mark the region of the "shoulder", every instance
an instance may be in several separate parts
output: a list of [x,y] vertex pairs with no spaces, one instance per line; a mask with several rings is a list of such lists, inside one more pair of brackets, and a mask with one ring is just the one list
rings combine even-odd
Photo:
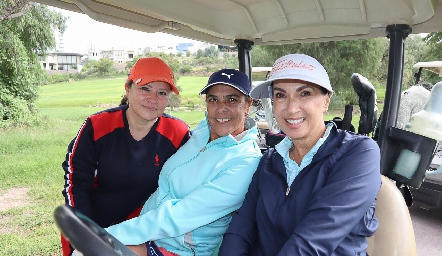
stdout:
[[114,108],[105,110],[92,115],[89,118],[94,131],[94,139],[97,140],[103,136],[110,133],[118,128],[122,128],[126,125],[124,123],[123,112],[128,106],[121,106]]
[[159,122],[156,130],[162,134],[168,134],[172,132],[175,133],[183,134],[183,135],[189,132],[189,126],[183,121],[175,117],[171,116],[167,114],[163,114],[159,119]]
[[333,129],[335,130],[330,133],[331,141],[335,140],[334,141],[342,146],[348,147],[364,145],[369,145],[373,147],[378,147],[377,143],[372,139],[370,137],[354,133],[355,132],[346,131],[338,129]]
[[350,132],[337,129],[333,129],[327,139],[324,143],[320,148],[315,156],[316,159],[321,159],[328,156],[333,155],[333,156],[330,161],[338,161],[335,159],[339,159],[345,156],[351,155],[364,152],[368,153],[374,160],[379,159],[380,151],[379,147],[375,141],[369,137],[357,134]]
[[123,110],[127,109],[127,106],[120,106],[118,107],[107,109],[91,115],[89,118],[93,123],[105,121],[107,122],[112,120],[113,119],[117,119],[122,122],[123,122]]
[[190,135],[190,131],[189,127],[186,123],[179,119],[166,114],[164,114],[158,119],[158,124],[155,130],[160,134],[165,137],[169,140],[174,144],[177,149],[185,137],[186,141]]

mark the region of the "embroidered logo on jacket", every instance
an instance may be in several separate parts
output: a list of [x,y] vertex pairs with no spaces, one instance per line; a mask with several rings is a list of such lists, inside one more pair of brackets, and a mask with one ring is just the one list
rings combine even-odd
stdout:
[[155,159],[154,167],[155,166],[159,166],[159,158],[158,154],[156,154]]

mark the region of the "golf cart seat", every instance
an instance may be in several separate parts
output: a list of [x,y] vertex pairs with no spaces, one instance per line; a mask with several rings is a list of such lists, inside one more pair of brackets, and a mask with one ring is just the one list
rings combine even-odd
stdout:
[[416,256],[416,246],[414,232],[409,211],[402,195],[396,186],[390,179],[382,175],[382,185],[377,197],[376,208],[376,215],[380,224],[374,235],[368,238],[368,244],[367,253],[371,256]]

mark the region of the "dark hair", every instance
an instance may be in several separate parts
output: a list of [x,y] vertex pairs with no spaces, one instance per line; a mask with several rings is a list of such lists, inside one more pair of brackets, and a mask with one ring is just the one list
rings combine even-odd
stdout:
[[128,97],[127,99],[126,95],[123,95],[121,101],[120,100],[120,105],[118,106],[126,105],[130,102],[128,102]]
[[329,91],[325,88],[321,86],[320,87],[321,93],[324,95],[329,94]]
[[[120,106],[129,104],[128,99],[125,93],[122,97],[122,98],[119,105]],[[131,81],[133,80],[130,80],[126,82],[125,85],[126,86],[131,87],[133,82]]]

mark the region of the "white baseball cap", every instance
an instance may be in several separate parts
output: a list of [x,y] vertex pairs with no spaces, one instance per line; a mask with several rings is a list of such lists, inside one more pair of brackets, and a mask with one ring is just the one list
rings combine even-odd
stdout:
[[324,88],[329,91],[331,97],[333,90],[330,83],[329,77],[324,67],[314,58],[303,54],[289,54],[277,59],[274,64],[268,79],[256,87],[250,92],[253,99],[271,98],[272,93],[272,85],[274,81],[284,79],[298,79],[316,84]]

